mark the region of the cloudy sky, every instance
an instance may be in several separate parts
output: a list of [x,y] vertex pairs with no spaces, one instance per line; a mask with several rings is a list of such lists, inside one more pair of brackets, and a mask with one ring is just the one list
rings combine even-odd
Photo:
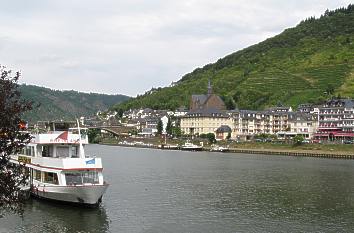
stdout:
[[214,62],[219,58],[275,35],[287,28],[295,26],[301,20],[310,16],[319,16],[327,9],[333,9],[348,5],[352,1],[340,0],[252,0],[99,0],[0,0],[0,64],[14,70],[20,70],[23,76],[21,82],[58,89],[115,94],[124,94],[132,96],[143,93],[153,87],[165,86],[180,79],[183,75],[198,67]]

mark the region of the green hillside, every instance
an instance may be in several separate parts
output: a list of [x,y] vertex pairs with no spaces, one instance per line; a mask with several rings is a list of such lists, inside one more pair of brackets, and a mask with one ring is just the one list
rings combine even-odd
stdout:
[[20,90],[24,99],[35,101],[34,107],[39,104],[39,107],[35,107],[32,111],[26,114],[24,118],[29,121],[34,122],[40,120],[60,120],[58,119],[68,120],[77,118],[81,116],[93,116],[98,110],[104,111],[114,104],[127,100],[129,97],[122,95],[110,95],[91,93],[83,93],[75,91],[64,91],[52,90],[48,88],[41,87],[30,85],[21,85]]
[[153,89],[138,97],[114,106],[115,109],[125,109],[141,107],[148,107],[156,109],[174,109],[181,106],[188,106],[191,94],[206,94],[208,78],[212,78],[213,91],[228,100],[236,102],[237,107],[245,109],[261,109],[281,103],[295,107],[300,103],[311,102],[319,102],[334,95],[354,98],[354,4],[347,7],[331,11],[326,11],[321,17],[316,19],[312,17],[302,21],[296,27],[288,29],[274,37],[229,55],[212,64],[207,65],[183,76],[175,86]]

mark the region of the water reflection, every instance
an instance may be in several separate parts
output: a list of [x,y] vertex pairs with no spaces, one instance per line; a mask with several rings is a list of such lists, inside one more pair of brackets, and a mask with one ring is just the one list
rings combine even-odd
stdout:
[[82,209],[34,200],[28,205],[23,219],[12,216],[0,220],[0,232],[127,232],[131,233],[144,232],[204,232],[322,232],[354,232],[354,161],[276,156],[206,153],[196,153],[101,146],[92,145],[88,147],[88,153],[101,155],[103,159],[105,179],[111,184],[103,198],[103,206],[98,209]]
[[[24,232],[28,233],[41,232],[88,232],[99,233],[108,232],[109,228],[109,222],[104,205],[97,208],[86,208],[74,206],[58,204],[52,202],[34,199],[29,201],[26,205],[24,214],[22,218],[11,216],[6,216],[3,223],[1,223],[0,232]],[[6,221],[7,219],[11,221]]]

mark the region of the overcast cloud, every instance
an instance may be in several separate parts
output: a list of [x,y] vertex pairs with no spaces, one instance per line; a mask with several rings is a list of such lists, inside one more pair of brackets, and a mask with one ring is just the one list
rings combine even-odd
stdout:
[[312,16],[320,16],[325,10],[346,6],[352,1],[315,0],[311,1],[299,0],[178,0],[54,0],[0,0],[0,64],[14,70],[21,70],[23,75],[21,82],[58,89],[72,89],[85,92],[114,93],[135,96],[155,87],[168,85],[196,68],[215,61],[226,55],[275,35],[289,27],[293,27],[303,19]]

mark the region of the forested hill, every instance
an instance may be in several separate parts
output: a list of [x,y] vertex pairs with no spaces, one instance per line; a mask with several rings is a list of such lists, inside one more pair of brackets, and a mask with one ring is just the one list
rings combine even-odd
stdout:
[[104,111],[114,104],[127,100],[130,97],[122,95],[110,95],[91,93],[85,93],[74,91],[64,91],[52,90],[48,88],[41,87],[30,85],[21,85],[20,88],[23,98],[34,101],[36,105],[40,105],[39,107],[35,107],[32,111],[26,114],[24,118],[29,121],[34,122],[40,120],[73,120],[81,116],[93,116],[98,110]]
[[126,109],[140,107],[148,107],[156,109],[174,109],[183,105],[188,106],[191,94],[206,94],[208,78],[211,78],[214,92],[224,97],[227,103],[236,102],[237,107],[245,109],[260,109],[279,104],[289,105],[296,107],[299,103],[318,102],[334,95],[340,95],[344,97],[354,97],[354,5],[349,5],[348,7],[326,12],[318,19],[312,17],[302,21],[296,27],[287,29],[280,34],[257,44],[229,55],[212,64],[207,65],[183,76],[175,86],[149,90],[143,95],[131,99],[125,103],[114,105],[115,109]]

